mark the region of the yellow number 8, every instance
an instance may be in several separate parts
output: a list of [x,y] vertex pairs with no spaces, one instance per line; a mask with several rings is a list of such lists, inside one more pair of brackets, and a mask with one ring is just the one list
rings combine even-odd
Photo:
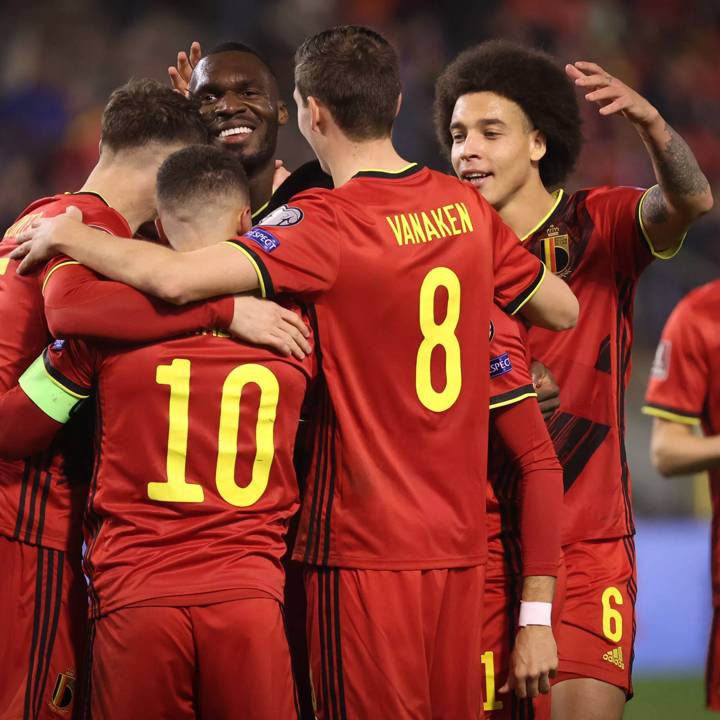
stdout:
[[605,589],[601,598],[603,614],[602,618],[603,632],[606,638],[612,642],[617,643],[621,640],[623,633],[623,619],[620,611],[610,605],[611,600],[615,602],[617,606],[622,606],[624,602],[622,594],[616,587],[610,586]]
[[[460,316],[460,281],[453,271],[445,267],[436,267],[426,275],[420,289],[419,312],[420,328],[424,338],[418,350],[416,365],[416,393],[421,403],[431,411],[442,412],[451,407],[459,397],[462,381],[460,345],[455,334]],[[432,352],[441,345],[445,352],[445,368],[446,380],[444,388],[439,392],[432,385],[431,370]],[[442,323],[436,323],[434,309],[436,292],[439,287],[444,287],[448,294],[447,311]]]

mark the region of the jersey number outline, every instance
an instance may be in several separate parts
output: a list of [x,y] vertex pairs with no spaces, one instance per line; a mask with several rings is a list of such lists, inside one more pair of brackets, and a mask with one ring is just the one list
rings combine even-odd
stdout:
[[[422,405],[434,412],[442,412],[450,408],[458,399],[462,385],[461,353],[459,341],[455,333],[460,319],[460,299],[461,291],[459,277],[450,269],[442,266],[433,268],[425,277],[420,288],[419,305],[419,321],[423,339],[419,347],[416,360],[416,394]],[[445,354],[445,371],[446,381],[443,390],[438,392],[432,385],[431,369],[432,353],[439,346],[443,347]],[[440,323],[436,322],[434,309],[436,293],[439,287],[444,287],[448,295],[446,316]]]
[[[274,442],[274,427],[279,397],[279,383],[274,374],[264,365],[249,363],[234,368],[225,378],[222,389],[218,437],[215,482],[218,493],[226,502],[236,507],[250,507],[261,498],[267,487],[275,451]],[[152,481],[147,484],[148,499],[161,502],[204,502],[204,487],[186,480],[186,463],[189,429],[189,409],[191,366],[191,360],[176,358],[168,365],[159,365],[156,369],[156,383],[170,387],[166,468],[166,480],[162,482]],[[235,469],[237,457],[237,436],[240,419],[240,406],[244,387],[250,383],[256,384],[261,391],[256,424],[256,450],[250,482],[245,486],[239,486],[235,481]]]

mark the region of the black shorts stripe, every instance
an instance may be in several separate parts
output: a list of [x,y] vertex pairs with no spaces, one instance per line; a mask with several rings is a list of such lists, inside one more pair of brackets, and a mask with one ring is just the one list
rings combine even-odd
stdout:
[[24,511],[30,475],[33,467],[31,458],[29,458],[25,460],[22,480],[22,484],[19,502],[18,514],[14,531],[13,536],[16,539],[20,539],[20,535],[24,516]]
[[82,706],[79,711],[79,718],[82,720],[91,720],[91,703],[92,681],[93,651],[94,643],[96,632],[96,620],[91,620],[88,626],[88,630],[83,660],[83,672],[80,681],[80,695]]
[[315,460],[315,475],[308,531],[304,559],[305,563],[313,563],[317,562],[319,551],[322,498],[325,491],[326,477],[324,469],[326,457],[324,445],[326,438],[327,413],[329,400],[326,388],[322,388],[320,395],[317,425],[313,442],[313,453]]
[[[47,683],[50,662],[52,658],[59,621],[62,602],[62,598],[64,563],[64,552],[49,550],[50,555],[54,558],[54,571],[50,569],[49,562],[47,598],[48,607],[51,607],[51,620],[50,631],[46,651],[45,649],[43,666],[40,670],[40,680],[36,685],[36,696],[33,704],[35,716],[39,716]],[[54,592],[51,590],[54,582]]]
[[32,720],[31,709],[31,705],[33,685],[33,679],[35,674],[37,647],[37,643],[40,626],[40,619],[42,612],[43,592],[44,556],[46,551],[42,548],[38,548],[37,555],[35,594],[33,617],[33,625],[28,666],[27,672],[25,693],[23,715],[23,720]]
[[336,646],[334,642],[334,626],[333,597],[331,584],[333,569],[329,568],[323,570],[324,581],[323,585],[326,635],[325,640],[328,662],[328,675],[327,680],[329,688],[329,695],[331,712],[328,717],[338,720],[340,719],[340,712],[335,678],[336,674]]
[[324,586],[327,569],[319,567],[314,570],[317,582],[317,606],[318,636],[320,648],[321,662],[321,673],[320,684],[322,708],[326,717],[331,718],[331,709],[329,703],[329,679],[327,650],[325,628],[326,623],[325,600]]
[[524,290],[512,301],[503,308],[506,313],[511,315],[517,312],[518,310],[536,290],[543,280],[546,271],[544,265],[542,265],[532,283]]
[[344,675],[341,640],[340,603],[340,570],[334,567],[331,571],[333,583],[334,627],[335,631],[337,670],[338,700],[341,720],[347,720],[347,712],[344,688]]
[[23,540],[27,543],[31,543],[32,531],[35,520],[37,496],[40,490],[40,486],[42,475],[42,466],[40,462],[35,462],[34,467],[28,514]]
[[34,718],[37,713],[37,702],[39,690],[43,683],[42,671],[45,664],[46,655],[52,651],[48,646],[48,641],[51,617],[52,613],[52,602],[54,585],[56,562],[55,551],[51,550],[47,550],[47,567],[45,581],[46,589],[44,594],[41,630],[33,686],[32,713]]
[[52,481],[52,475],[49,469],[49,457],[48,462],[44,470],[43,475],[42,488],[38,518],[37,529],[35,534],[36,542],[39,546],[42,542],[47,504]]
[[327,564],[329,560],[330,550],[330,544],[332,511],[335,493],[335,483],[337,471],[336,460],[336,445],[335,441],[337,425],[337,420],[331,402],[328,400],[330,417],[328,430],[329,458],[329,486],[327,502],[325,510],[325,522],[324,549],[322,562]]

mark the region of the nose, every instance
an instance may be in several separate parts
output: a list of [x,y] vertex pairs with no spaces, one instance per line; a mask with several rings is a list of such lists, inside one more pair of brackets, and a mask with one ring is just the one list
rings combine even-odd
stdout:
[[471,131],[467,133],[467,134],[460,148],[460,155],[461,159],[465,160],[482,157],[482,139],[479,133]]
[[246,109],[248,109],[244,98],[242,95],[231,90],[224,93],[218,102],[215,108],[216,114],[229,115],[233,115]]

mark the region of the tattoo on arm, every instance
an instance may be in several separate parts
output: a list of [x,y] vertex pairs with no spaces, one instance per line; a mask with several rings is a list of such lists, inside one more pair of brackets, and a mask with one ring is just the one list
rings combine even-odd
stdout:
[[660,224],[665,223],[668,219],[668,208],[663,191],[659,185],[655,185],[648,190],[642,205],[644,220],[652,224]]
[[659,185],[667,194],[682,196],[693,196],[705,194],[709,189],[709,183],[699,166],[695,157],[685,141],[666,123],[665,130],[669,138],[663,147],[656,147],[652,153]]

